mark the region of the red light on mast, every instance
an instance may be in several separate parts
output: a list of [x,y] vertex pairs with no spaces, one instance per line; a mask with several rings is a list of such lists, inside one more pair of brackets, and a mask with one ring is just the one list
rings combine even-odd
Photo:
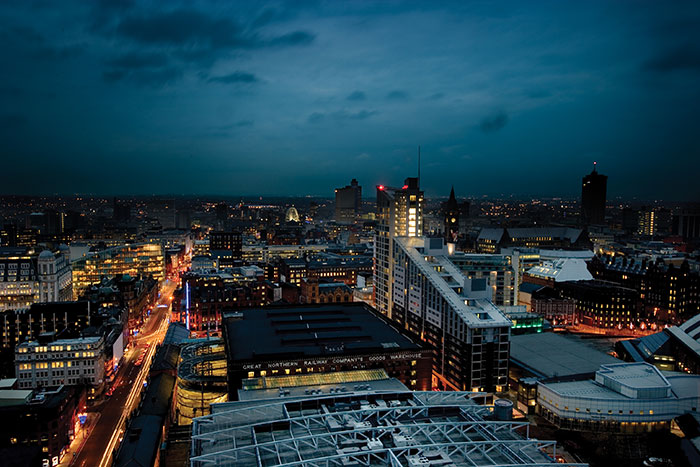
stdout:
[[378,188],[378,190],[383,191],[385,189],[384,185],[380,185],[376,188]]

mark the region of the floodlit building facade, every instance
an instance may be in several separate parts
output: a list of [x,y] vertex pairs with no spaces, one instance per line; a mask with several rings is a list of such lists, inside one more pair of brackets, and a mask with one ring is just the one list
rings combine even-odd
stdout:
[[103,384],[105,371],[104,336],[59,340],[41,345],[38,341],[23,342],[15,348],[15,363],[19,389],[35,389],[39,387],[86,384],[98,388]]
[[0,311],[28,307],[35,303],[67,301],[72,299],[72,278],[68,248],[64,246],[57,252],[47,250],[43,251],[37,256],[22,253],[12,252],[0,255]]
[[111,277],[121,274],[153,276],[159,282],[165,278],[165,263],[162,245],[158,243],[139,243],[113,247],[81,257],[72,263],[73,273],[73,295],[76,300],[85,292],[90,285],[100,282],[103,276]]

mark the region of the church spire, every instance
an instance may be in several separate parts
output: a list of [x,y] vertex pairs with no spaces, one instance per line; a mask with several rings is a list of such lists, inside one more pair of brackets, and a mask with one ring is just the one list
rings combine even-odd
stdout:
[[449,198],[447,205],[449,209],[456,209],[457,207],[457,202],[454,191],[454,187],[452,186]]

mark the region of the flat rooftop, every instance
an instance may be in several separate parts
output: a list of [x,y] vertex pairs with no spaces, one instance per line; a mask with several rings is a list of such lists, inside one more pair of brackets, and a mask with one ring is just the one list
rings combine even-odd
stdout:
[[601,365],[608,364],[622,363],[621,361],[605,353],[588,346],[578,340],[555,333],[538,333],[511,336],[510,360],[514,364],[532,373],[537,377],[543,378],[560,377],[591,373],[595,373]]
[[658,369],[651,365],[644,363],[624,363],[616,365],[605,365],[600,368],[599,372],[609,379],[616,381],[622,385],[633,388],[644,388],[665,387],[670,386],[668,382]]
[[224,337],[228,361],[263,361],[273,359],[290,359],[318,356],[359,354],[369,352],[386,352],[408,350],[412,351],[421,350],[420,346],[401,334],[387,321],[380,317],[365,303],[340,303],[336,304],[272,307],[244,310],[232,317],[224,316]]

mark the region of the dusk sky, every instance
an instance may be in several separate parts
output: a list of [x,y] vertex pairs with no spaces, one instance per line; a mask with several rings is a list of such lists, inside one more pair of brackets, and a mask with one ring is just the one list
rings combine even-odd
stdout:
[[422,145],[422,185],[428,196],[447,196],[452,184],[459,196],[504,193],[519,195],[579,196],[581,176],[591,171],[593,160],[608,177],[608,196],[700,200],[700,2],[564,2],[239,2],[19,1],[0,4],[0,149],[0,193],[193,194],[330,195],[356,177],[370,197],[375,184],[399,185],[417,171],[417,145]]

